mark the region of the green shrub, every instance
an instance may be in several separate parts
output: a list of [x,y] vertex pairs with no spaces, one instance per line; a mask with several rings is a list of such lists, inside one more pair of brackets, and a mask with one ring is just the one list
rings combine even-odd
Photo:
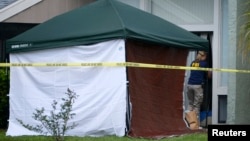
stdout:
[[74,92],[69,89],[68,88],[66,93],[67,97],[68,98],[62,98],[62,103],[60,106],[59,112],[58,113],[57,106],[58,103],[55,99],[51,105],[52,105],[53,110],[50,111],[50,115],[45,115],[47,114],[43,112],[46,110],[42,107],[41,109],[36,109],[34,114],[33,112],[33,118],[41,123],[42,124],[34,126],[27,124],[25,124],[22,120],[18,119],[17,119],[21,125],[30,130],[45,135],[52,135],[55,141],[63,141],[64,139],[65,134],[68,130],[72,129],[78,125],[74,123],[72,125],[68,125],[68,121],[74,117],[75,113],[71,113],[73,104],[78,95]]
[[9,92],[9,74],[8,69],[4,68],[0,68],[0,116],[1,114],[0,119],[0,128],[4,129],[7,128],[8,124],[8,122],[7,122],[9,118],[9,97],[7,96]]

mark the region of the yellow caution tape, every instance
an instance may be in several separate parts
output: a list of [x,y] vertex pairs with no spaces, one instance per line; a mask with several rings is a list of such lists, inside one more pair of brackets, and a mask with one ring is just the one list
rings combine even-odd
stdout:
[[133,67],[150,68],[167,69],[186,70],[193,70],[212,71],[224,72],[241,73],[250,73],[250,70],[240,70],[236,69],[214,68],[204,68],[196,67],[178,66],[170,65],[152,64],[141,63],[129,62],[103,62],[101,63],[98,62],[94,63],[0,63],[0,67],[81,67],[79,66],[87,67],[85,66],[94,67]]

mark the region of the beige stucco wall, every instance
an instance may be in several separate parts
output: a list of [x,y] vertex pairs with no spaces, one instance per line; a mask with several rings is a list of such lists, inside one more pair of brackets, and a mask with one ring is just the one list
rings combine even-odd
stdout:
[[[237,1],[235,0],[228,0],[228,30],[229,28],[228,35],[228,46],[228,68],[236,68],[236,53],[235,55],[236,49],[236,23],[237,5]],[[228,88],[227,107],[227,121],[225,121],[229,124],[234,124],[235,122],[235,113],[236,89],[236,74],[234,73],[229,73],[228,76]]]
[[[250,124],[250,106],[249,108],[250,102],[250,74],[248,73],[229,73],[228,90],[228,96],[227,119],[227,124]],[[241,32],[240,33],[239,27],[244,24],[239,19],[243,20],[242,19],[242,13],[243,9],[242,4],[243,3],[249,2],[250,0],[228,0],[229,4],[229,51],[228,58],[230,63],[229,64],[229,68],[235,68],[239,70],[250,70],[250,61],[241,54],[246,51],[246,50],[242,52],[239,45],[240,41],[239,36]],[[249,9],[250,8],[246,7],[245,8]]]
[[90,3],[96,0],[42,0],[42,1],[35,5],[5,20],[4,22],[26,23],[41,23],[51,18],[66,12],[79,7]]
[[[235,82],[236,89],[235,98],[236,96],[235,103],[235,124],[250,124],[250,78],[250,74],[248,73],[237,73],[236,76],[236,84]],[[242,32],[239,30],[239,26],[249,24],[249,16],[242,16],[245,12],[245,14],[250,11],[249,8],[250,8],[248,4],[247,8],[246,6],[247,1],[249,4],[250,0],[237,0],[237,6],[238,4],[237,11],[237,25],[238,27],[236,39],[237,39],[236,54],[236,65],[237,69],[250,70],[249,43],[248,44],[248,50],[244,48],[244,52],[241,52],[239,49],[240,46],[238,46],[240,42],[248,43],[245,41],[240,41],[239,36]],[[249,31],[249,26],[246,30],[245,28],[244,31]],[[243,56],[243,53],[247,53],[247,56]],[[244,35],[248,35],[245,32]],[[249,34],[248,36],[248,41],[249,39]],[[242,6],[241,2],[242,3],[244,4]],[[241,21],[244,20],[244,22]]]

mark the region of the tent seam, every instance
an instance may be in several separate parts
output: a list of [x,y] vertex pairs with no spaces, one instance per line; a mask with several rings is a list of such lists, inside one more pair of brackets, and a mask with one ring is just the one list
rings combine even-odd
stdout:
[[124,23],[122,19],[118,13],[117,7],[116,9],[113,2],[110,2],[113,0],[109,0],[109,2],[114,10],[116,15],[118,18],[120,22],[124,33],[123,38],[126,39],[127,38],[127,34],[126,29]]

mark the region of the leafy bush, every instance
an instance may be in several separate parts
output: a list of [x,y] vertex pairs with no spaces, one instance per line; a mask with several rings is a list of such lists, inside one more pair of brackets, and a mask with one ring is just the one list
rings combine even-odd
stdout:
[[9,118],[9,97],[7,95],[9,92],[9,76],[8,69],[4,68],[0,68],[0,116],[1,114],[0,119],[0,128],[4,129],[7,128],[8,124],[8,122],[7,122]]
[[55,140],[58,141],[63,141],[64,139],[65,132],[77,126],[77,124],[73,123],[72,125],[68,125],[68,121],[73,118],[73,116],[76,114],[72,113],[71,114],[73,104],[78,95],[74,92],[69,89],[68,88],[66,93],[65,93],[67,96],[67,98],[62,98],[62,104],[60,105],[60,109],[58,113],[57,106],[58,103],[55,99],[53,102],[51,105],[52,105],[53,110],[51,111],[49,116],[44,113],[45,109],[43,107],[40,109],[36,109],[35,113],[33,113],[33,118],[41,123],[42,124],[34,126],[28,124],[22,123],[24,122],[19,119],[17,119],[21,125],[22,125],[26,128],[32,131],[43,134],[44,135],[48,135],[48,134],[52,135]]

